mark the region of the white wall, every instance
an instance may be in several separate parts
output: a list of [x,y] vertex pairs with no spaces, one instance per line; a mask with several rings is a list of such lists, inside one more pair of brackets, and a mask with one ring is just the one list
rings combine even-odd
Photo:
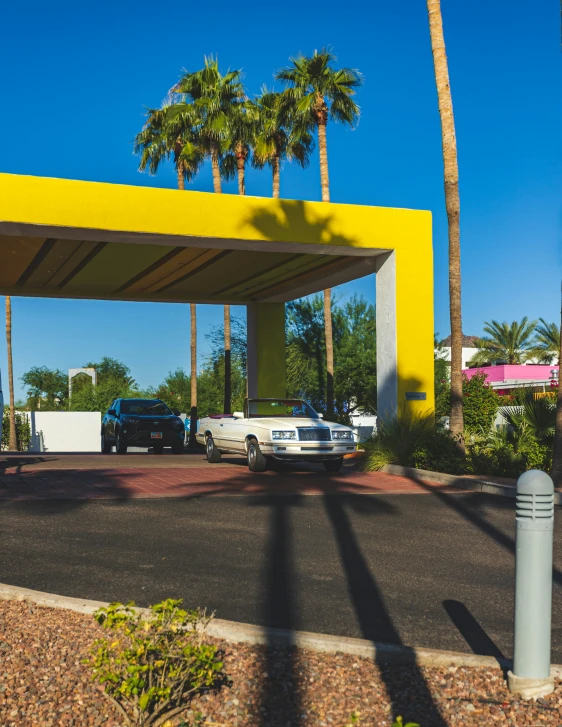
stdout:
[[38,412],[25,412],[30,420],[31,432],[30,452],[100,452],[101,412]]
[[[468,347],[462,347],[462,368],[464,369],[468,368],[468,363],[470,360],[479,350],[478,348]],[[449,361],[451,360],[451,347],[443,347],[443,356],[444,360]]]

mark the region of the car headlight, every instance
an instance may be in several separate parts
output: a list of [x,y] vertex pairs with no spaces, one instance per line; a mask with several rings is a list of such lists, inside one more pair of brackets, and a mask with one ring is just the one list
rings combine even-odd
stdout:
[[272,431],[272,440],[296,440],[296,432],[292,430],[284,430],[282,431]]
[[335,440],[340,439],[351,440],[352,438],[352,432],[348,430],[332,430],[332,439]]

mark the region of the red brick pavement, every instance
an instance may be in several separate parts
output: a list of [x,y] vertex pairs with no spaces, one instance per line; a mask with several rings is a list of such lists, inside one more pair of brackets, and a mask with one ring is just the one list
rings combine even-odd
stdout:
[[458,489],[431,483],[420,484],[408,478],[384,473],[359,473],[346,466],[341,473],[329,475],[319,468],[292,470],[288,468],[258,474],[249,472],[242,464],[223,464],[215,466],[204,463],[180,467],[122,467],[42,468],[40,464],[28,467],[4,462],[0,475],[0,500],[154,498],[229,495],[249,495],[279,493],[314,495],[328,493],[385,494],[422,494],[437,490],[459,492]]

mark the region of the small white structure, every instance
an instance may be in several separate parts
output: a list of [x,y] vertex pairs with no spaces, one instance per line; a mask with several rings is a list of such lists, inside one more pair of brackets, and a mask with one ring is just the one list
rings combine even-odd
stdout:
[[[469,336],[463,334],[462,339],[463,344],[462,351],[462,368],[464,369],[468,368],[468,363],[472,358],[480,349],[475,345],[478,340],[478,336]],[[451,337],[450,335],[441,342],[443,359],[449,362],[451,361]]]
[[71,368],[68,370],[69,390],[69,398],[73,397],[72,396],[72,382],[75,377],[79,374],[83,373],[90,377],[94,386],[97,384],[97,374],[95,368]]
[[42,452],[100,452],[101,412],[54,412],[38,411],[36,412],[25,412],[30,422],[31,437],[28,451],[37,453]]
[[360,411],[356,411],[350,415],[351,425],[355,434],[355,442],[361,442],[366,441],[372,438],[376,431],[377,415],[366,414]]

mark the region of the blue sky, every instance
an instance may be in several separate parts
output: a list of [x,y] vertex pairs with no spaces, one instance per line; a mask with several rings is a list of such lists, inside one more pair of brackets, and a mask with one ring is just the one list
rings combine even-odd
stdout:
[[[360,68],[366,81],[358,96],[363,118],[354,132],[333,125],[328,131],[331,195],[334,202],[430,209],[433,213],[435,272],[435,328],[443,336],[448,333],[447,231],[443,194],[440,131],[425,1],[404,0],[400,3],[360,0],[348,6],[328,0],[278,5],[249,0],[238,5],[218,0],[211,5],[160,1],[39,2],[32,0],[3,6],[3,39],[0,49],[0,133],[3,140],[0,171],[140,185],[175,187],[173,169],[163,169],[156,178],[138,173],[130,142],[143,123],[143,107],[158,105],[184,68],[197,70],[206,54],[217,53],[222,67],[242,68],[250,94],[257,93],[263,83],[273,84],[273,72],[287,62],[288,56],[331,45],[342,64]],[[443,0],[443,13],[459,148],[464,331],[479,335],[484,321],[542,317],[557,321],[559,308],[560,76],[559,4],[554,0]],[[141,385],[158,384],[169,370],[189,363],[189,316],[187,306],[175,305],[13,299],[15,377],[35,364],[66,369],[109,354],[127,362]],[[307,172],[288,166],[282,171],[281,196],[301,199],[321,199],[316,157]],[[223,316],[221,307],[200,306],[198,328],[202,355],[207,349],[204,333]],[[270,174],[248,171],[247,194],[270,195]],[[342,297],[359,291],[374,303],[374,280],[370,278],[337,289]],[[191,187],[200,190],[213,190],[208,167]],[[0,368],[6,372],[5,341],[0,339]]]

